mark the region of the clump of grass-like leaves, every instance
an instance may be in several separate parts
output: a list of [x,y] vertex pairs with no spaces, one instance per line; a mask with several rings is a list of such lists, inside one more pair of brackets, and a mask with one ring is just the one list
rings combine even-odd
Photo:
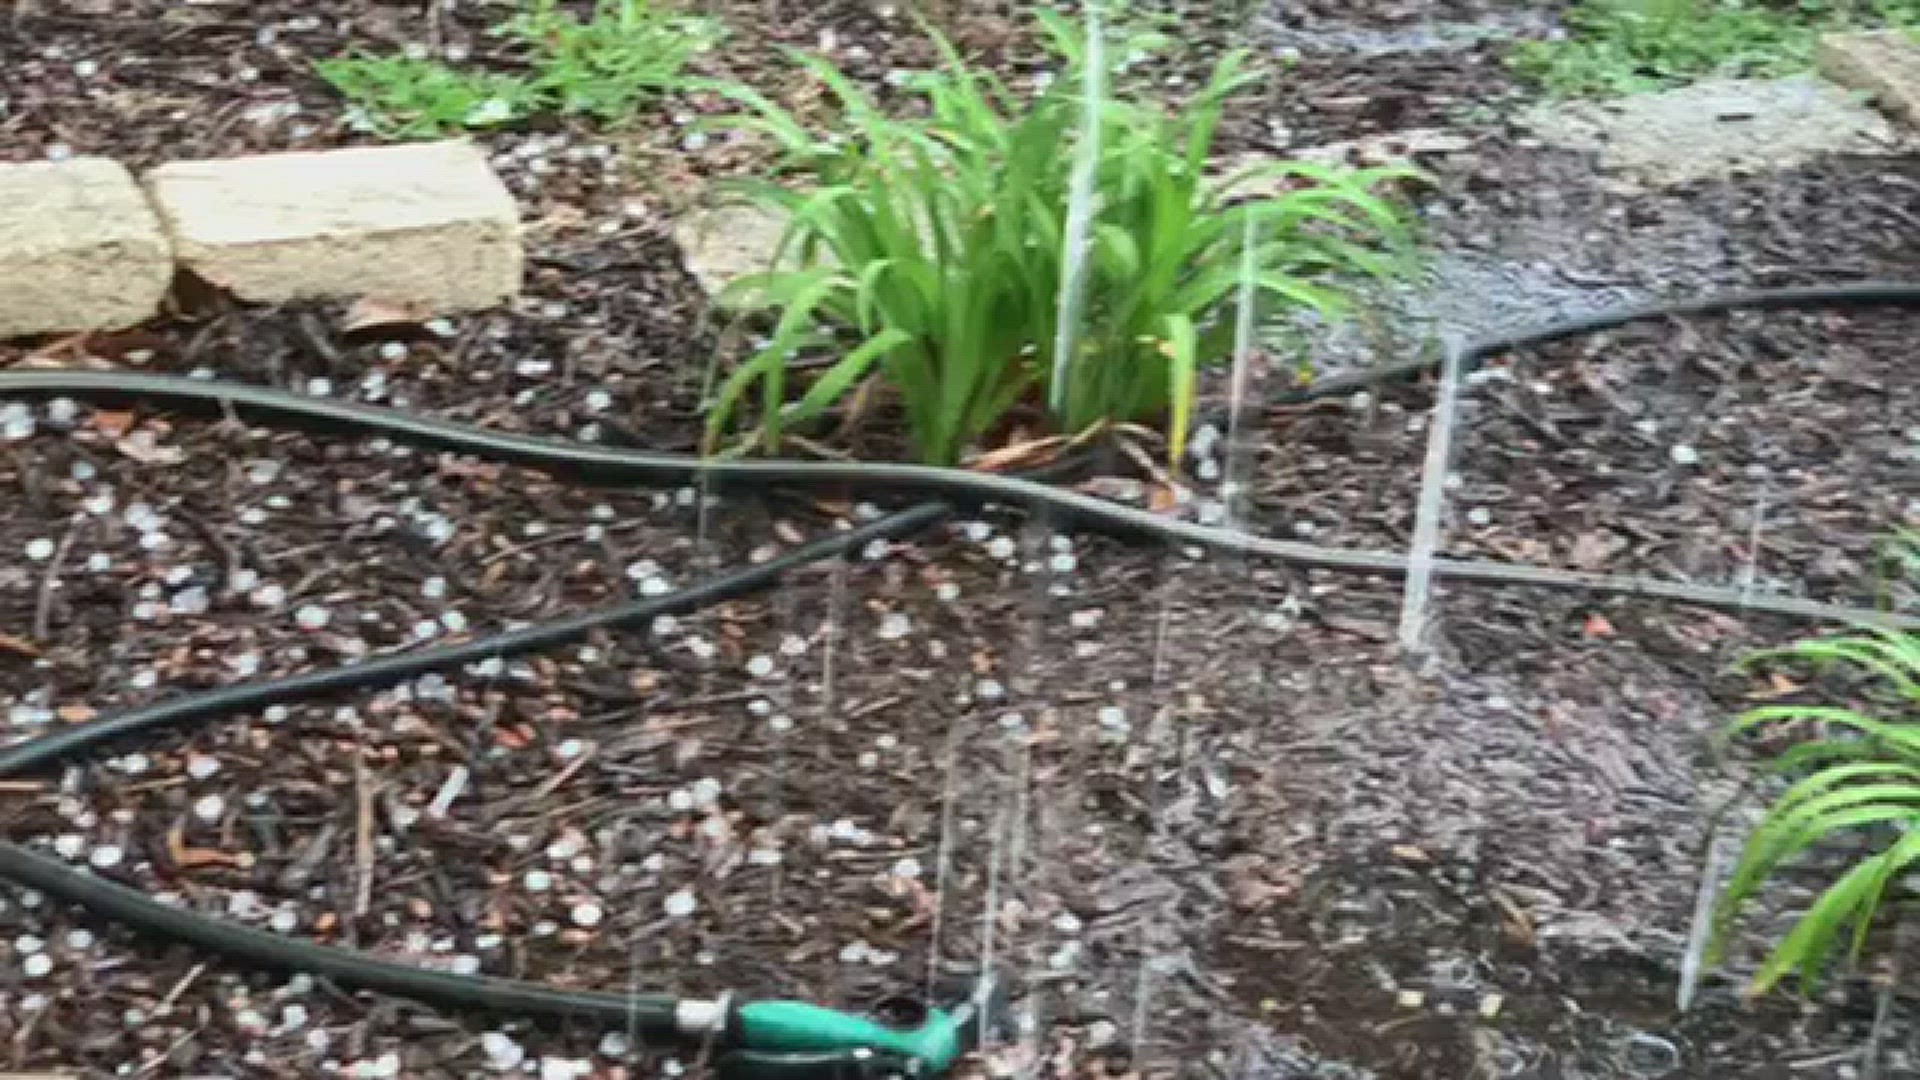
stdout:
[[[1829,885],[1773,950],[1751,982],[1750,993],[1765,993],[1790,974],[1797,974],[1804,988],[1815,986],[1837,952],[1858,961],[1887,893],[1920,861],[1920,635],[1870,627],[1850,637],[1810,639],[1748,658],[1748,663],[1788,660],[1824,670],[1846,669],[1869,680],[1858,706],[1780,705],[1757,708],[1742,715],[1729,730],[1736,734],[1780,723],[1818,724],[1826,736],[1788,748],[1775,762],[1776,770],[1794,778],[1750,837],[1717,910],[1709,957],[1720,958],[1734,917],[1786,863],[1823,841],[1863,830],[1880,845]],[[1920,558],[1920,543],[1906,542],[1905,558]]]
[[499,126],[538,114],[583,115],[604,123],[623,120],[651,98],[681,85],[686,64],[720,39],[720,25],[712,19],[680,13],[653,0],[597,0],[585,19],[561,7],[556,0],[529,0],[493,33],[513,41],[523,55],[525,70],[507,72],[466,69],[421,56],[345,56],[317,62],[315,71],[352,104],[357,122],[387,138],[421,138]]
[[[1337,315],[1345,304],[1336,282],[1351,275],[1387,275],[1406,234],[1404,219],[1378,189],[1407,170],[1350,170],[1287,163],[1218,184],[1204,174],[1227,99],[1257,77],[1237,53],[1222,60],[1207,84],[1176,114],[1154,103],[1094,96],[1099,151],[1092,164],[1083,297],[1067,362],[1054,364],[1077,144],[1084,137],[1086,57],[1076,27],[1050,12],[1041,19],[1064,66],[1063,76],[1035,96],[1018,95],[990,73],[974,70],[935,32],[943,66],[902,83],[918,105],[896,119],[827,61],[802,55],[797,62],[836,98],[844,127],[822,137],[751,88],[728,90],[749,112],[733,122],[771,137],[809,186],[748,185],[747,199],[785,214],[789,223],[780,269],[738,280],[722,299],[779,314],[768,343],[720,384],[710,411],[709,445],[735,430],[751,432],[742,445],[778,448],[783,430],[817,419],[870,378],[897,398],[917,457],[952,464],[1020,405],[1052,402],[1052,424],[1074,434],[1102,421],[1165,417],[1176,461],[1190,419],[1198,370],[1228,354],[1234,321],[1224,317],[1244,272],[1268,311],[1291,306]],[[797,357],[827,350],[838,357],[804,387],[790,367]],[[1278,193],[1235,201],[1235,190],[1256,178]],[[1134,59],[1154,43],[1141,37],[1110,53]]]

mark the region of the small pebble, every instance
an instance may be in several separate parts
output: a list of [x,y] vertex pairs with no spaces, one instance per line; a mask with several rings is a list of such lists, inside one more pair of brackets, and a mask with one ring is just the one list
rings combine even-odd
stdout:
[[525,1059],[525,1051],[512,1037],[500,1032],[488,1032],[481,1037],[480,1044],[483,1054],[487,1057],[489,1065],[497,1071],[509,1071],[518,1067]]

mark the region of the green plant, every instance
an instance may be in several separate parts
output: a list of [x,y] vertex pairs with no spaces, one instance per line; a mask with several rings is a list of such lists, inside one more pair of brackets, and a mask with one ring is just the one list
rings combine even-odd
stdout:
[[1795,777],[1750,836],[1718,907],[1708,956],[1718,961],[1735,915],[1785,863],[1823,841],[1857,831],[1879,838],[1880,846],[1828,886],[1774,949],[1752,980],[1750,993],[1764,993],[1795,972],[1806,989],[1815,985],[1846,934],[1851,938],[1846,952],[1857,961],[1889,887],[1920,860],[1920,636],[1870,628],[1854,636],[1808,640],[1748,657],[1747,664],[1786,659],[1825,669],[1843,667],[1869,678],[1863,706],[1778,705],[1749,710],[1730,727],[1729,735],[1783,723],[1815,723],[1826,730],[1825,737],[1793,746],[1776,759],[1774,770]]
[[603,121],[622,120],[646,99],[681,85],[684,68],[696,56],[720,40],[719,23],[707,18],[676,14],[650,0],[597,0],[590,19],[583,20],[558,8],[556,0],[535,0],[505,26],[506,32],[526,45],[531,53],[531,92],[547,107],[566,114],[586,114]]
[[1560,95],[1621,94],[1666,87],[1709,74],[1752,75],[1775,74],[1806,67],[1820,31],[1851,26],[1910,26],[1920,23],[1920,0],[1804,0],[1796,4],[1764,4],[1748,0],[1583,0],[1564,16],[1571,35],[1563,40],[1521,42],[1508,57],[1517,72]]
[[535,102],[524,80],[506,74],[464,72],[435,61],[400,56],[378,57],[359,55],[320,61],[315,65],[319,74],[354,105],[354,120],[387,139],[427,138],[453,131],[493,126],[527,114]]
[[388,138],[420,138],[511,123],[538,113],[582,114],[607,123],[623,119],[652,97],[681,85],[686,64],[721,38],[719,24],[710,19],[676,14],[648,0],[596,0],[591,16],[584,20],[559,8],[556,0],[530,0],[518,13],[494,31],[522,47],[526,68],[518,73],[466,71],[438,61],[418,57],[357,55],[319,61],[315,71],[353,105],[356,117],[371,130]]
[[[752,430],[746,445],[778,446],[784,429],[817,418],[870,376],[898,395],[916,455],[929,462],[952,463],[1018,405],[1059,401],[1051,420],[1064,431],[1165,412],[1175,461],[1191,414],[1197,370],[1228,353],[1234,320],[1224,317],[1245,271],[1268,309],[1291,305],[1337,314],[1344,299],[1331,280],[1347,274],[1388,274],[1406,236],[1405,221],[1376,189],[1407,170],[1344,170],[1286,163],[1216,184],[1204,174],[1226,100],[1255,77],[1238,54],[1224,58],[1205,87],[1176,115],[1139,101],[1102,99],[1096,111],[1099,153],[1093,168],[1083,301],[1061,387],[1053,384],[1061,289],[1071,266],[1064,249],[1088,61],[1075,27],[1051,12],[1042,20],[1064,75],[1030,98],[965,64],[946,40],[930,30],[943,66],[904,83],[920,106],[910,119],[892,119],[830,63],[803,55],[797,61],[836,97],[845,129],[818,138],[785,110],[748,87],[727,89],[749,112],[730,122],[767,135],[812,187],[747,184],[746,198],[787,215],[786,267],[733,282],[722,298],[780,314],[767,345],[729,375],[710,404],[709,446],[737,426]],[[792,401],[790,365],[803,351],[846,350]],[[1257,178],[1285,190],[1236,202],[1234,192]],[[1144,37],[1104,51],[1131,60],[1155,43]],[[741,422],[749,392],[758,386],[757,424]],[[1257,238],[1244,271],[1241,246],[1250,234]]]

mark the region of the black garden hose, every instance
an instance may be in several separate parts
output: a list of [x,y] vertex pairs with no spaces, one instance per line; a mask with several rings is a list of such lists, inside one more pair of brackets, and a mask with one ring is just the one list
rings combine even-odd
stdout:
[[[643,624],[660,615],[686,612],[770,586],[792,570],[882,539],[905,536],[942,519],[958,504],[1004,503],[1045,508],[1055,521],[1270,557],[1309,567],[1383,575],[1405,574],[1408,560],[1396,554],[1355,552],[1258,537],[1179,521],[1029,479],[903,464],[698,459],[510,434],[259,387],[119,372],[27,370],[0,373],[0,396],[56,397],[153,405],[313,426],[490,458],[585,481],[669,484],[706,483],[718,490],[827,485],[935,499],[668,596],[616,605],[492,637],[155,703],[52,732],[0,751],[0,778],[57,765],[106,741],[205,721],[273,704],[393,685],[426,673],[573,642],[595,629]],[[346,984],[458,1008],[501,1010],[529,1017],[579,1017],[629,1029],[645,1041],[684,1035],[672,997],[574,991],[500,979],[433,972],[248,928],[160,902],[16,843],[0,841],[0,876],[128,925],[250,964],[327,976]],[[1469,342],[1462,353],[1467,364],[1518,348],[1645,319],[1749,307],[1920,306],[1920,283],[1861,283],[1728,294],[1678,303],[1631,306]],[[1729,590],[1497,563],[1441,559],[1433,567],[1439,576],[1469,581],[1620,592],[1729,608],[1905,627],[1920,626],[1918,618]],[[1289,395],[1295,401],[1346,393],[1381,381],[1418,375],[1435,362],[1420,359],[1326,380]]]

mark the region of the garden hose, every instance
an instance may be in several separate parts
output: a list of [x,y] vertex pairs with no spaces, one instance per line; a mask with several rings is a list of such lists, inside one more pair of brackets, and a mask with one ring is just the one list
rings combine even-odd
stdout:
[[[132,373],[43,369],[0,373],[0,396],[67,397],[101,403],[162,405],[205,414],[239,416],[371,436],[516,464],[583,481],[702,485],[714,491],[823,486],[936,498],[959,505],[1006,504],[1044,508],[1053,522],[1267,558],[1309,568],[1384,576],[1404,576],[1410,559],[1402,553],[1357,551],[1269,537],[1182,520],[1028,478],[904,463],[717,458],[595,446],[574,441],[505,433],[379,408],[245,384]],[[1739,589],[1490,561],[1435,558],[1431,565],[1433,576],[1464,582],[1580,590],[1668,600],[1728,610],[1899,628],[1920,628],[1920,617]],[[1920,307],[1920,283],[1863,282],[1725,293],[1686,301],[1613,307],[1584,316],[1478,337],[1461,347],[1463,371],[1498,354],[1643,320],[1730,310],[1872,306]],[[1289,393],[1282,401],[1296,402],[1349,393],[1362,386],[1413,376],[1436,366],[1438,358],[1418,358],[1319,381]]]
[[[1405,574],[1407,558],[1261,538],[1164,517],[1027,478],[901,464],[712,459],[609,448],[507,433],[253,386],[143,374],[45,370],[0,372],[0,394],[163,406],[305,425],[493,459],[584,481],[708,485],[719,490],[828,485],[933,499],[667,596],[618,604],[486,638],[160,701],[40,735],[0,751],[0,779],[55,766],[106,742],[284,703],[392,686],[421,675],[575,642],[594,630],[646,624],[659,615],[685,613],[770,586],[794,569],[930,526],[962,504],[1024,504],[1049,510],[1054,521],[1269,557],[1309,567],[1384,575]],[[953,999],[925,1003],[908,1019],[860,1016],[799,1002],[730,1002],[561,989],[525,982],[431,971],[246,927],[168,904],[13,842],[0,842],[0,877],[146,932],[256,966],[317,974],[353,986],[459,1009],[481,1009],[543,1019],[583,1019],[630,1031],[643,1045],[688,1044],[710,1048],[727,1080],[830,1080],[941,1073],[979,1043],[1005,1006],[1006,988],[985,974]],[[1475,340],[1462,350],[1466,361],[1643,319],[1736,309],[1854,305],[1920,306],[1920,283],[1862,283],[1728,294],[1677,303],[1632,306]],[[1456,580],[1620,592],[1751,611],[1906,627],[1920,626],[1913,617],[1730,590],[1498,563],[1441,559],[1433,572]],[[1433,365],[1422,359],[1331,378],[1290,393],[1289,401],[1309,400],[1421,373]]]

